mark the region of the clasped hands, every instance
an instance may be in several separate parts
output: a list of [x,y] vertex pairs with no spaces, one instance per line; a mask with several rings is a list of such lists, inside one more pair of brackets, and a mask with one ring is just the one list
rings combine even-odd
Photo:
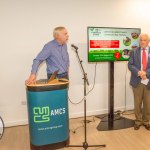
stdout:
[[144,71],[138,71],[138,76],[143,80],[147,79],[146,72]]

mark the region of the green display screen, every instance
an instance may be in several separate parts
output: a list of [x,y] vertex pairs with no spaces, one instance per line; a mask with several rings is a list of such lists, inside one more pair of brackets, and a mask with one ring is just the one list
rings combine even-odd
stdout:
[[141,32],[141,29],[139,28],[123,28],[105,27],[89,27],[87,28],[88,40],[88,61],[91,62],[110,61],[128,61],[129,59],[130,54],[131,50],[137,48],[139,45],[139,36]]

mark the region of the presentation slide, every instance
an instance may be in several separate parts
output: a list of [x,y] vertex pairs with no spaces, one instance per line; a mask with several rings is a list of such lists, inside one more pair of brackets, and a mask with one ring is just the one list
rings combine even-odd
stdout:
[[88,32],[88,61],[91,62],[110,61],[128,61],[129,59],[130,54],[131,50],[137,48],[139,45],[139,36],[141,32],[141,29],[139,28],[120,28],[102,27],[89,27],[87,28]]

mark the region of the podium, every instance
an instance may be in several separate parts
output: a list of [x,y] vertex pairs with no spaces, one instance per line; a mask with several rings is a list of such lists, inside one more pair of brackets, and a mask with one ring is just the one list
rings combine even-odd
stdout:
[[31,150],[52,150],[62,148],[68,145],[69,143],[69,125],[68,104],[68,81],[63,81],[63,82],[56,79],[49,83],[48,83],[46,79],[42,79],[37,81],[36,84],[32,84],[27,86],[26,88],[27,98],[28,116],[29,124],[30,142],[30,146]]

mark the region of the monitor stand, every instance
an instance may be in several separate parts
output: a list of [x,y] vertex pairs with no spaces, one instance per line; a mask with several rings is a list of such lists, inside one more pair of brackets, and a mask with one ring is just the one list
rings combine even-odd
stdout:
[[101,131],[114,130],[124,129],[126,128],[133,127],[134,125],[134,121],[130,119],[128,119],[119,115],[115,115],[114,112],[114,62],[112,61],[113,62],[109,62],[109,88],[108,93],[109,97],[107,98],[109,98],[108,103],[108,115],[105,116],[107,117],[103,117],[100,122],[98,126],[97,125],[97,130]]

